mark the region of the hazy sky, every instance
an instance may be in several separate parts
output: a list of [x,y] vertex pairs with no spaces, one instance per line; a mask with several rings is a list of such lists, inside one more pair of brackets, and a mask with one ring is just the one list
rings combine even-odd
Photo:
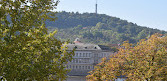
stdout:
[[[152,28],[156,28],[162,30],[166,30],[167,32],[167,0],[98,0],[98,13],[101,14],[106,14],[111,16],[118,17],[122,19],[129,21],[127,22],[132,22],[137,24],[141,26],[146,26]],[[77,11],[81,13],[86,12],[94,13],[95,11],[95,4],[96,0],[60,0],[60,2],[57,8],[58,11],[77,12]]]

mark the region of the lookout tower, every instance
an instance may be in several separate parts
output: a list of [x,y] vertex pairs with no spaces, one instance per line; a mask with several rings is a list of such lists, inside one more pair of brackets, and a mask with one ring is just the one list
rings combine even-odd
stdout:
[[97,0],[96,1],[95,8],[95,12],[97,15]]

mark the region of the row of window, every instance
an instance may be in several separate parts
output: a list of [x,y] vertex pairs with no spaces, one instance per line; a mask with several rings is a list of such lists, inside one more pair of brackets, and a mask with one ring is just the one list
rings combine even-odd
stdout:
[[70,62],[75,63],[90,63],[90,59],[85,58],[81,58],[77,59],[79,58],[75,58]]
[[[75,57],[91,57],[91,53],[75,53]],[[108,57],[108,54],[107,53],[103,53],[99,55],[100,57]],[[99,56],[97,55],[94,56],[97,57]]]
[[91,53],[75,53],[75,57],[91,57]]
[[106,53],[101,53],[103,54],[94,54],[95,57],[108,57],[110,55]]
[[108,54],[102,53],[102,57],[108,57]]
[[93,69],[93,66],[87,65],[67,65],[67,69],[81,69],[88,70]]
[[105,53],[101,53],[103,54],[96,54],[93,56],[98,57],[109,57],[109,54]]

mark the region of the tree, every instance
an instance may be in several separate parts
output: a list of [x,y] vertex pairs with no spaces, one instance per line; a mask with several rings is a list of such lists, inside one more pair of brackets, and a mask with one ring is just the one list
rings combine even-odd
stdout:
[[49,0],[1,0],[0,3],[0,57],[0,76],[3,76],[3,80],[4,79],[8,81],[16,81],[35,80],[39,81],[50,80],[56,80],[56,81],[65,79],[67,71],[65,68],[65,63],[66,65],[69,60],[71,60],[73,51],[71,52],[67,52],[66,42],[62,42],[53,37],[56,32],[57,31],[55,31],[49,34],[48,35],[47,29],[44,22],[47,20],[55,20],[56,17],[54,15],[55,13],[52,14],[51,11],[55,9],[59,1]]
[[87,77],[90,81],[109,80],[113,80],[119,77],[119,76],[123,76],[126,77],[126,80],[131,80],[135,81],[139,80],[146,81],[166,81],[167,79],[167,36],[163,37],[157,34],[153,35],[149,38],[150,39],[144,40],[144,39],[137,43],[137,45],[130,44],[127,42],[124,43],[122,47],[117,54],[113,55],[111,59],[110,57],[110,60],[102,60],[102,63],[98,64],[93,71],[90,72],[90,76],[89,74]]
[[146,30],[142,30],[137,36],[138,39],[143,39],[148,35]]

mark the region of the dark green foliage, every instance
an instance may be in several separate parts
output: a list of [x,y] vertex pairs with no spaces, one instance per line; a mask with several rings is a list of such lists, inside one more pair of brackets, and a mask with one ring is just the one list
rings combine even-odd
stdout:
[[119,18],[114,17],[103,14],[87,13],[79,14],[81,13],[68,12],[62,11],[64,12],[59,12],[56,14],[58,19],[58,20],[50,22],[48,21],[47,20],[46,24],[49,28],[50,32],[51,31],[56,28],[59,30],[57,35],[56,36],[62,40],[66,40],[69,39],[73,41],[77,37],[82,39],[83,42],[86,42],[100,44],[117,44],[122,43],[122,42],[127,40],[131,43],[136,43],[139,39],[143,39],[155,33],[165,34],[167,32],[145,27],[139,26],[136,24],[129,22],[125,20],[122,20]]

